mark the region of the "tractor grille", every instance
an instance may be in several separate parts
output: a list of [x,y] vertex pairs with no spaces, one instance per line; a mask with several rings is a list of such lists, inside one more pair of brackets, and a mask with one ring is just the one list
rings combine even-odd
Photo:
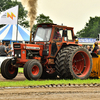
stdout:
[[21,50],[14,50],[15,56],[19,58],[21,58]]

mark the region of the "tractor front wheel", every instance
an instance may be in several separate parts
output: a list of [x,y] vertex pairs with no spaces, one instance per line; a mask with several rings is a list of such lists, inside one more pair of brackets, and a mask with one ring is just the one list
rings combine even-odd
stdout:
[[[29,80],[36,80],[40,78],[42,74],[42,66],[40,62],[34,59],[34,60],[29,61],[25,64],[24,73],[25,77]],[[26,67],[26,65],[27,65],[27,66]]]
[[18,68],[13,67],[11,64],[11,60],[9,59],[7,59],[3,61],[1,65],[1,73],[3,77],[7,79],[11,79],[15,78],[18,72]]
[[30,80],[29,75],[28,77],[27,68],[29,67],[27,67],[31,61],[32,60],[30,60],[26,62],[24,66],[24,70],[23,73],[24,71],[24,76],[29,80]]

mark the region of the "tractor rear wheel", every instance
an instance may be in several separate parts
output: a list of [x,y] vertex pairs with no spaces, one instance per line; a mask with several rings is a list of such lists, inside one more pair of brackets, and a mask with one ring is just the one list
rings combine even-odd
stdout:
[[[24,72],[25,77],[29,80],[36,80],[40,78],[42,74],[42,66],[40,62],[34,59],[32,60],[27,62],[24,69],[25,73]],[[26,65],[27,65],[27,66],[26,67]]]
[[69,78],[72,79],[70,78],[80,79],[84,79],[88,78],[91,72],[92,68],[92,58],[90,54],[86,48],[78,46],[69,46],[71,47],[66,47],[62,49],[59,53],[57,57],[58,69],[59,72],[61,77],[65,79]]
[[1,73],[3,77],[7,79],[11,79],[15,78],[18,72],[18,68],[13,67],[11,64],[11,60],[9,59],[7,59],[3,61],[1,65]]

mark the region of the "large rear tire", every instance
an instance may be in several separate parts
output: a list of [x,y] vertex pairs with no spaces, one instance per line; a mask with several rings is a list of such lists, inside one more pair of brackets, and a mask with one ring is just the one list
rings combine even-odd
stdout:
[[15,78],[18,72],[18,68],[13,67],[11,64],[11,60],[9,59],[7,59],[3,61],[1,65],[1,73],[3,77],[7,79],[11,79]]
[[86,48],[78,46],[69,46],[71,47],[66,47],[62,49],[59,53],[57,57],[58,61],[57,59],[59,72],[60,73],[60,77],[66,79],[70,78],[71,80],[71,78],[80,79],[87,79],[89,76],[91,72],[92,68],[92,58],[90,54]]

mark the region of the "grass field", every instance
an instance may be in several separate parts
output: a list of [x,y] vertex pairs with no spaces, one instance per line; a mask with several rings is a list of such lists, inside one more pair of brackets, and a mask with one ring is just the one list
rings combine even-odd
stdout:
[[[31,81],[27,80],[23,81],[4,81],[2,82],[1,80],[0,85],[0,87],[7,87],[12,86],[10,87],[17,86],[33,86],[40,85],[44,85],[57,84],[55,85],[60,84],[87,84],[96,83],[100,83],[100,79],[93,79],[79,80],[80,79],[74,80],[76,79],[72,80],[62,80],[58,79],[60,80],[38,80],[34,81],[36,80]],[[23,73],[23,68],[19,68],[18,71],[19,73]]]
[[18,72],[20,73],[23,73],[23,68],[18,68]]
[[100,79],[92,79],[82,80],[76,79],[78,80],[40,80],[34,81],[36,80],[31,81],[27,80],[23,81],[8,81],[0,82],[0,87],[4,87],[15,86],[33,86],[40,85],[44,85],[57,84],[55,85],[60,84],[87,84],[96,83],[100,83]]

